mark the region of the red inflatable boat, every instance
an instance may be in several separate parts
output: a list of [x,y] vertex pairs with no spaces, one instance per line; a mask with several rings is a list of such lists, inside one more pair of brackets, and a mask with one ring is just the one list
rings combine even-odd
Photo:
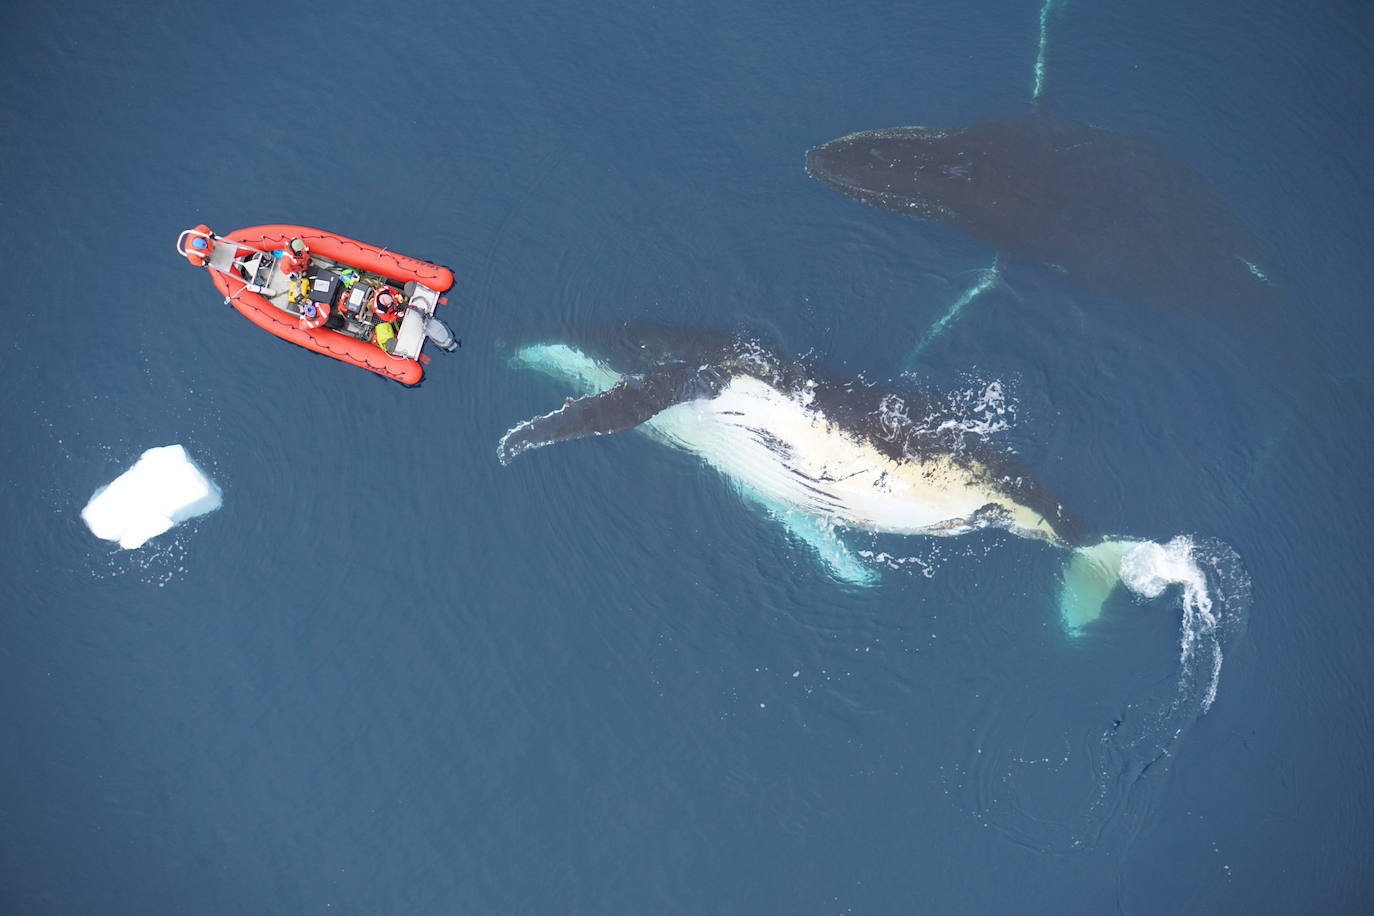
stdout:
[[193,265],[205,267],[226,301],[258,326],[283,339],[411,386],[423,378],[424,346],[428,340],[445,350],[457,349],[457,341],[435,313],[454,281],[451,269],[321,230],[295,225],[269,225],[240,229],[221,237],[204,225],[180,233],[176,250]]

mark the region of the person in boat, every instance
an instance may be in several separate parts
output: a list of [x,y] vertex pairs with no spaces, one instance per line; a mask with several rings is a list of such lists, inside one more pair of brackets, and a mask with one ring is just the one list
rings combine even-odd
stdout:
[[308,266],[309,256],[309,249],[300,238],[292,238],[286,249],[277,251],[279,267],[283,274],[290,276],[301,273]]
[[389,286],[382,286],[375,292],[373,300],[373,310],[381,322],[391,322],[396,320],[401,312],[402,304],[400,295]]
[[214,247],[210,237],[197,235],[191,239],[191,250],[186,257],[196,266],[203,266]]
[[302,328],[313,328],[318,326],[322,322],[318,320],[322,306],[307,298],[299,303],[299,323]]

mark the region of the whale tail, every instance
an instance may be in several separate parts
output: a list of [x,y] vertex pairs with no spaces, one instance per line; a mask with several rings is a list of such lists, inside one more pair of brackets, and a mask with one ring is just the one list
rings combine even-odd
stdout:
[[1250,581],[1236,552],[1222,541],[1178,536],[1166,543],[1120,539],[1075,549],[1063,574],[1059,602],[1063,623],[1072,634],[1100,616],[1104,602],[1120,583],[1138,599],[1155,599],[1174,585],[1181,590],[1180,661],[1180,696],[1195,697],[1199,715],[1206,712],[1215,698],[1221,667],[1223,647],[1243,632],[1251,597]]
[[1130,551],[1145,542],[1126,540],[1105,540],[1094,545],[1075,549],[1063,573],[1059,598],[1059,608],[1064,626],[1073,634],[1100,616],[1104,603],[1121,582],[1121,569],[1123,557]]

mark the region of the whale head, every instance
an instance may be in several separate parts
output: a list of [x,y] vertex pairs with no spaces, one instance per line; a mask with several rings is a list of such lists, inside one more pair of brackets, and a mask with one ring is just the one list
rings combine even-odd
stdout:
[[898,127],[853,133],[809,149],[806,154],[806,172],[811,177],[851,197],[873,206],[946,222],[955,218],[959,200],[977,185],[979,162],[963,145],[947,142],[953,131],[944,128]]

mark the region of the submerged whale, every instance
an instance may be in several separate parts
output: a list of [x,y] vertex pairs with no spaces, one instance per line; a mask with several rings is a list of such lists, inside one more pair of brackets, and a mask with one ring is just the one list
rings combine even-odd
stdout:
[[660,442],[696,454],[727,478],[746,497],[770,510],[793,534],[817,550],[835,576],[852,584],[869,584],[877,578],[874,568],[846,548],[833,527],[902,535],[952,536],[994,527],[1072,551],[1058,600],[1065,623],[1072,630],[1096,618],[1133,552],[1149,542],[1092,535],[1005,452],[966,432],[959,412],[933,393],[888,391],[850,379],[834,378],[737,336],[623,327],[618,333],[590,344],[560,335],[516,349],[512,363],[557,378],[573,390],[560,408],[516,425],[499,441],[498,458],[505,465],[524,452],[559,442],[638,429]]
[[1150,141],[1038,112],[1019,117],[982,119],[962,128],[903,127],[863,131],[835,139],[806,151],[807,175],[865,203],[958,227],[1015,257],[1044,264],[1064,272],[1089,289],[1150,304],[1172,306],[1262,307],[1277,301],[1276,287],[1260,265],[1264,260],[1258,244],[1204,178]]

